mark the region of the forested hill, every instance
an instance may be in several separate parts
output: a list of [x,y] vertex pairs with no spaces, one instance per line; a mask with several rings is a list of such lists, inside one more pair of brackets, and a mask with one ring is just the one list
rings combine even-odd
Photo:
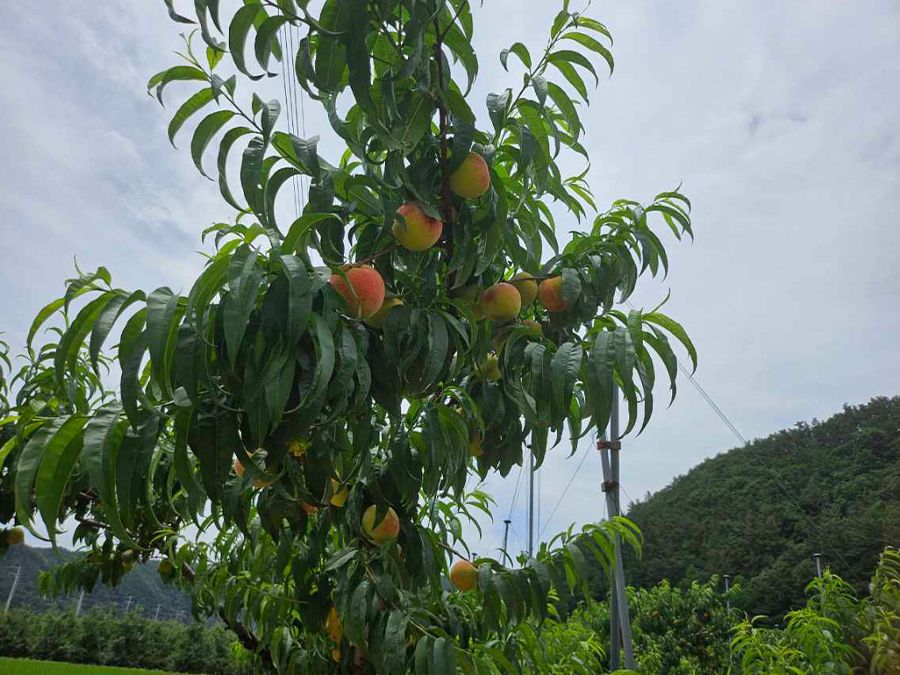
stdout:
[[[140,609],[152,619],[159,604],[159,619],[179,619],[185,621],[191,620],[191,602],[189,596],[169,586],[163,584],[157,572],[155,561],[144,565],[135,565],[131,572],[124,576],[121,585],[115,588],[110,588],[98,582],[90,594],[86,593],[82,603],[82,611],[98,606],[111,607],[119,611]],[[38,611],[52,607],[74,607],[79,595],[61,597],[57,600],[41,598],[37,588],[38,574],[74,557],[72,552],[62,549],[60,558],[49,548],[37,548],[26,546],[13,546],[8,549],[6,555],[0,559],[0,612],[5,604],[18,567],[22,567],[21,575],[12,602],[12,608],[25,608]]]
[[802,605],[803,589],[814,572],[813,554],[818,551],[833,570],[864,593],[878,554],[887,545],[900,546],[900,397],[880,397],[863,406],[851,406],[824,422],[803,423],[707,460],[643,502],[632,504],[628,516],[641,528],[645,541],[643,561],[638,565],[640,585],[648,586],[667,578],[673,582],[688,579],[705,579],[714,574],[741,575],[745,594],[740,604],[748,611],[774,616]]

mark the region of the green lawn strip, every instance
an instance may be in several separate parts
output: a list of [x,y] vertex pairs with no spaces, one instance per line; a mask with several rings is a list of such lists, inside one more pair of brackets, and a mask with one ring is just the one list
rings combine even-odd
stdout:
[[146,670],[84,664],[77,664],[48,661],[42,661],[27,659],[15,659],[0,657],[0,673],[7,675],[188,675],[157,670]]

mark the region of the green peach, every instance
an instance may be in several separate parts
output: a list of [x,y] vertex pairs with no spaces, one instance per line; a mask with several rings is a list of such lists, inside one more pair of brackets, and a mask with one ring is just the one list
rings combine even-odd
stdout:
[[451,174],[449,181],[451,190],[457,195],[465,199],[474,199],[480,197],[489,189],[491,182],[490,172],[486,162],[482,156],[474,152],[470,152],[460,166]]

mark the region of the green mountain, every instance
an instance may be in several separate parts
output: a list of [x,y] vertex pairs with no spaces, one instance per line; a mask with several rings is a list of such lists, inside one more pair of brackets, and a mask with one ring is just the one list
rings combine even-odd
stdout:
[[823,563],[864,593],[879,554],[886,545],[900,546],[900,397],[879,397],[862,406],[845,406],[842,412],[823,422],[801,423],[703,462],[662,490],[640,502],[632,504],[627,515],[641,528],[644,536],[643,561],[630,561],[631,582],[648,588],[666,578],[674,583],[727,574],[737,577],[744,591],[739,605],[749,612],[777,616],[804,604],[804,587],[816,572],[812,554],[821,552]]
[[[140,609],[148,618],[154,618],[159,606],[159,619],[191,621],[191,602],[189,596],[174,588],[163,584],[157,572],[157,562],[142,565],[136,564],[115,589],[98,582],[90,594],[86,593],[82,602],[82,611],[99,606],[112,606],[119,611]],[[27,546],[12,546],[0,561],[0,612],[5,604],[15,577],[17,568],[21,566],[20,578],[13,597],[11,607],[40,611],[51,608],[75,607],[79,595],[49,599],[42,598],[38,592],[37,581],[39,573],[75,557],[75,553],[61,548],[59,556],[49,548],[35,548]]]

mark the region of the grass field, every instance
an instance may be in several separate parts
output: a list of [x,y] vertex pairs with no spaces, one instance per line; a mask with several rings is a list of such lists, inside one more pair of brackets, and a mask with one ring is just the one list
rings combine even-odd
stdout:
[[0,657],[0,672],[4,675],[178,675],[169,672],[156,670],[141,670],[137,669],[65,663],[46,661],[39,661],[27,659],[13,659]]

